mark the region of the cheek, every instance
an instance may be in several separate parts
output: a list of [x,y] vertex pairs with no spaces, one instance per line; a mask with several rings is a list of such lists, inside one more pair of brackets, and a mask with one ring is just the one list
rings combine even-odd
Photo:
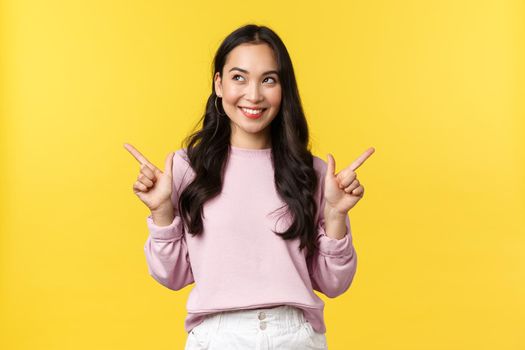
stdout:
[[241,87],[237,85],[228,83],[225,83],[223,86],[223,96],[226,98],[230,99],[238,97],[241,93]]
[[273,89],[269,95],[267,97],[271,104],[276,107],[279,107],[281,102],[282,97],[281,94],[281,89]]
[[227,93],[223,94],[223,104],[230,106],[231,105],[235,104],[236,99],[230,94],[225,94]]
[[237,90],[227,90],[229,91],[225,91],[223,95],[223,102],[229,105],[231,105],[235,106],[237,103],[239,99],[240,95]]

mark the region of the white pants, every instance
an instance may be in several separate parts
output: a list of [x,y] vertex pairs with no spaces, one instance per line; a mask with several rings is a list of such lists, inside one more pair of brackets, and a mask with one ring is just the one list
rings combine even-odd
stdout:
[[289,305],[283,305],[272,308],[267,308],[227,311],[209,315],[204,321],[195,327],[189,332],[186,343],[185,350],[203,349],[208,350],[266,350],[275,349],[284,350],[327,349],[326,334],[316,332],[304,317],[302,310]]

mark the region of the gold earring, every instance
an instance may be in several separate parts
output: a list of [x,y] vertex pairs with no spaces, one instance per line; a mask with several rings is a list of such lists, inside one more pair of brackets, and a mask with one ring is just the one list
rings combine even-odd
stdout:
[[216,96],[214,103],[215,104],[215,108],[219,116],[223,116],[226,114],[221,113],[218,108],[217,105],[217,98],[221,96]]

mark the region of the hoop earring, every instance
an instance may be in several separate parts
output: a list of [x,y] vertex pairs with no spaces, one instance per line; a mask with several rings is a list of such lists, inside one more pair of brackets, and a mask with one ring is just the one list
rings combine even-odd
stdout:
[[218,130],[219,122],[220,118],[218,118],[217,121],[215,130],[211,138],[212,139],[214,138]]
[[217,106],[217,100],[218,96],[216,96],[214,103],[215,104],[215,108],[219,116],[223,116],[226,114],[221,113],[219,110]]
[[219,118],[217,118],[216,127],[214,132],[211,138],[212,139],[214,138],[218,130],[218,128],[220,121],[220,116],[224,116],[226,114],[221,114],[218,109],[217,106],[217,97],[219,96],[216,96],[215,101],[215,107],[217,112],[219,116]]

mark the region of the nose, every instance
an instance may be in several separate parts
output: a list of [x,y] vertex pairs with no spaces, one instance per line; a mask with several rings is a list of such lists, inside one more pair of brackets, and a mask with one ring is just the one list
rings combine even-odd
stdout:
[[254,83],[249,84],[246,94],[246,99],[252,103],[257,103],[263,97],[260,91],[260,87],[258,83],[256,82],[252,82]]

